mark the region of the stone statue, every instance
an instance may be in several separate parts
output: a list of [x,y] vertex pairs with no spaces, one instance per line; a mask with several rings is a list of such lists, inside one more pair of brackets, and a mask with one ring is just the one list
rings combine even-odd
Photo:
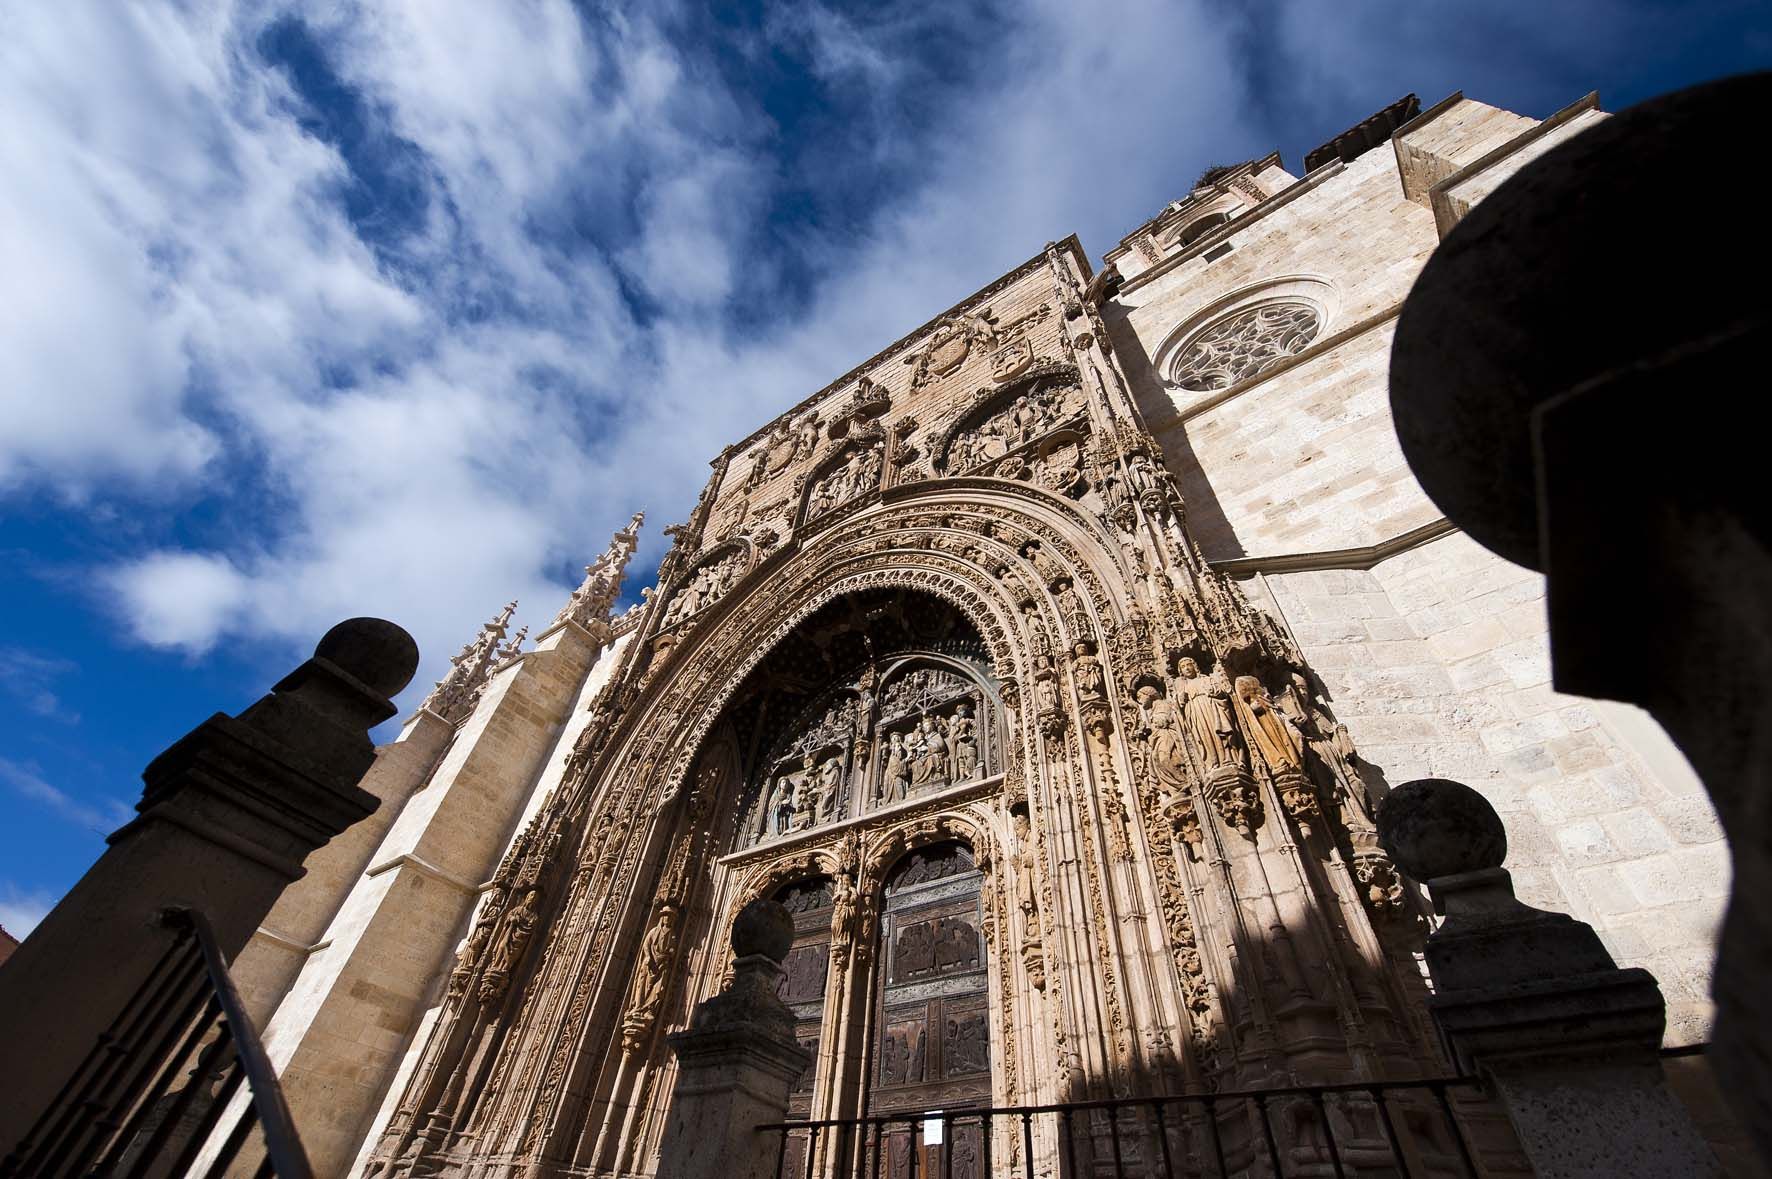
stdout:
[[1235,728],[1229,705],[1229,691],[1221,672],[1215,671],[1210,675],[1203,674],[1194,659],[1184,656],[1177,665],[1178,682],[1177,688],[1183,699],[1182,716],[1184,731],[1202,765],[1209,769],[1228,764],[1240,764],[1242,760],[1235,741]]
[[481,979],[479,993],[482,1002],[490,1002],[502,993],[530,941],[539,922],[538,891],[529,889],[519,904],[506,913],[488,953],[487,964]]
[[854,881],[848,874],[839,872],[834,879],[832,894],[832,920],[831,931],[833,951],[847,947],[852,935],[852,925],[855,918],[857,891]]
[[486,908],[459,953],[449,982],[448,993],[452,996],[459,996],[465,989],[468,978],[485,951],[503,914],[504,898],[501,890],[495,889],[488,900]]
[[1175,798],[1186,794],[1189,786],[1183,742],[1184,732],[1182,721],[1174,705],[1162,695],[1156,687],[1146,684],[1138,689],[1136,696],[1140,711],[1141,721],[1149,742],[1150,770],[1167,805]]
[[1257,678],[1253,676],[1239,676],[1234,683],[1237,706],[1244,718],[1247,738],[1250,747],[1271,772],[1301,771],[1303,767],[1302,748],[1299,737],[1278,711]]
[[881,786],[881,798],[888,803],[902,801],[906,798],[911,779],[910,758],[904,733],[894,732],[890,734],[887,756]]
[[791,823],[794,803],[791,784],[785,774],[777,777],[766,803],[762,835],[779,835],[785,833]]
[[821,820],[828,821],[833,817],[840,792],[843,769],[843,758],[839,755],[833,755],[820,766],[819,802],[818,809]]
[[954,779],[957,783],[969,781],[977,774],[979,767],[979,754],[977,740],[977,722],[971,717],[971,704],[963,700],[956,706],[955,715],[949,722],[949,737]]
[[912,769],[912,781],[914,785],[921,786],[945,783],[947,779],[948,764],[946,744],[938,722],[935,717],[925,714],[920,721],[916,736],[915,760]]
[[1035,876],[1036,862],[1030,823],[1026,814],[1017,813],[1015,817],[1016,850],[1014,854],[1017,904],[1026,918],[1030,928],[1036,928],[1037,893]]
[[654,1015],[662,1003],[675,941],[677,910],[675,903],[667,900],[662,906],[655,922],[643,941],[637,961],[633,999],[630,1005],[630,1014]]
[[1090,643],[1080,640],[1075,646],[1073,673],[1080,696],[1086,699],[1099,699],[1105,695],[1105,679],[1099,659],[1093,655]]

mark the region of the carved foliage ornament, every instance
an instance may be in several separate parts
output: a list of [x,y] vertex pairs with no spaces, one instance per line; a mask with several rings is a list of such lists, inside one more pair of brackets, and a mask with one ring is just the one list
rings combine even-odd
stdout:
[[1261,373],[1309,346],[1321,330],[1321,315],[1313,305],[1297,300],[1276,300],[1241,310],[1206,327],[1184,346],[1174,367],[1173,381],[1183,389],[1194,391],[1222,390]]

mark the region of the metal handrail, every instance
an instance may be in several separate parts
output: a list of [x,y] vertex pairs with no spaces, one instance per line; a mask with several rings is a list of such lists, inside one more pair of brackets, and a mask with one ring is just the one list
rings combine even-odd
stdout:
[[279,1080],[260,1039],[257,1028],[245,1010],[206,915],[194,909],[181,907],[163,910],[162,921],[175,929],[182,923],[191,930],[202,953],[203,962],[243,1066],[251,1099],[258,1117],[270,1164],[278,1179],[312,1179],[313,1171],[301,1142]]

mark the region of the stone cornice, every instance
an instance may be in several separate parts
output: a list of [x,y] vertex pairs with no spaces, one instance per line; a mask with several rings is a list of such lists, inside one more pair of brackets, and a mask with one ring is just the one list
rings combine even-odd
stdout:
[[1233,578],[1242,579],[1259,574],[1279,574],[1340,569],[1367,570],[1395,556],[1461,530],[1448,519],[1442,517],[1434,521],[1372,545],[1335,550],[1236,558],[1208,562],[1213,569]]

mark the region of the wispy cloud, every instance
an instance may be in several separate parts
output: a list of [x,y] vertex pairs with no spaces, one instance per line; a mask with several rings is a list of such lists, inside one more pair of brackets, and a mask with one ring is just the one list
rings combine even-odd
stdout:
[[79,714],[67,708],[56,691],[57,681],[77,670],[73,661],[53,656],[47,656],[16,646],[0,645],[0,694],[9,698],[31,716],[71,726],[79,721]]
[[46,890],[21,888],[9,881],[0,881],[0,924],[9,933],[21,940],[32,931],[58,899]]
[[130,807],[113,798],[105,798],[94,803],[80,800],[45,780],[34,766],[0,757],[0,781],[23,798],[51,811],[64,820],[102,835],[109,833],[129,820],[133,813]]

